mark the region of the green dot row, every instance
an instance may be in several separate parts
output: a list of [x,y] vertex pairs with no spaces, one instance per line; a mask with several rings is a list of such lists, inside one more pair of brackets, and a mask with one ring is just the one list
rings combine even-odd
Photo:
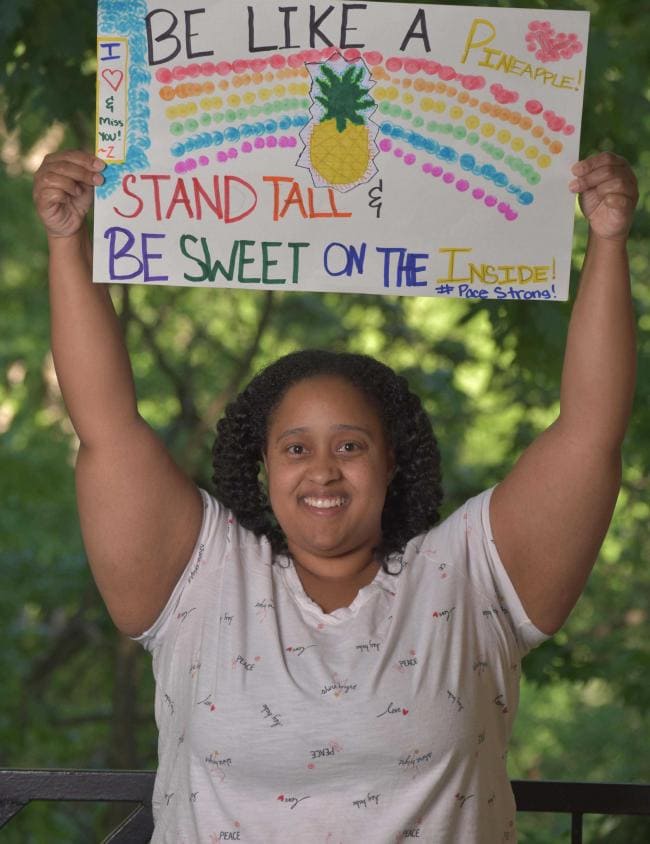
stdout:
[[522,159],[510,154],[506,155],[504,150],[486,141],[481,144],[481,148],[489,155],[498,160],[503,160],[505,165],[522,176],[532,186],[539,184],[541,180],[541,174],[537,171],[527,162]]
[[[478,133],[469,131],[462,125],[454,125],[450,123],[440,123],[433,121],[426,122],[421,115],[413,115],[412,110],[384,100],[379,107],[379,111],[384,114],[410,121],[415,128],[424,128],[431,133],[438,133],[451,135],[458,140],[464,140],[469,144],[473,146],[480,142],[480,137]],[[507,155],[504,149],[486,141],[481,144],[481,149],[497,161],[503,160],[506,165],[523,176],[530,185],[537,185],[541,180],[541,175],[527,162],[515,156]]]
[[206,128],[214,124],[241,122],[249,117],[256,117],[261,114],[270,115],[275,113],[301,109],[308,109],[313,104],[309,98],[287,98],[268,102],[261,106],[253,105],[248,108],[241,107],[237,109],[231,108],[213,113],[204,112],[199,118],[192,117],[182,121],[175,121],[171,123],[169,128],[172,135],[179,136],[185,133],[193,133],[202,128]]

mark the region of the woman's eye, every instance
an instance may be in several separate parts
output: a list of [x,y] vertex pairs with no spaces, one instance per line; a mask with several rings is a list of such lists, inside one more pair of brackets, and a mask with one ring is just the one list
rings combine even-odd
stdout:
[[350,454],[355,452],[360,449],[360,445],[356,442],[350,441],[351,442],[346,442],[339,446],[339,451]]
[[293,456],[301,456],[305,452],[304,446],[297,444],[293,444],[287,447],[287,453]]

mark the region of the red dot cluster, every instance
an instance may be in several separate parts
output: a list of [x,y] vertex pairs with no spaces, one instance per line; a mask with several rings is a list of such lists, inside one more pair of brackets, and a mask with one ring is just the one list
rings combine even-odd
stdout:
[[531,99],[526,102],[525,105],[526,110],[531,114],[534,115],[540,114],[543,110],[543,106],[541,102],[537,100]]
[[529,25],[529,31],[526,35],[527,48],[530,52],[534,52],[537,59],[545,63],[560,60],[561,58],[570,59],[574,54],[582,51],[583,47],[576,33],[557,33],[549,21],[532,21]]
[[566,118],[565,118],[551,110],[547,110],[543,112],[543,118],[550,130],[557,132],[563,132],[563,134],[568,135],[573,134],[575,127],[567,123]]
[[544,110],[544,105],[538,100],[532,99],[525,102],[525,109],[532,115],[537,115],[541,114],[546,124],[551,131],[557,132],[561,132],[565,135],[572,135],[575,131],[575,126],[568,124],[565,118],[551,110]]
[[516,91],[507,89],[499,83],[492,84],[489,90],[497,101],[499,103],[504,105],[516,102],[519,98],[519,95]]

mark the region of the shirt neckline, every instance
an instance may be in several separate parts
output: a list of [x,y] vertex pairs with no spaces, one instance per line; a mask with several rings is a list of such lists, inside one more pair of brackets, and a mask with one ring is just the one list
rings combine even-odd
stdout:
[[307,595],[291,558],[284,554],[278,561],[277,569],[279,568],[282,580],[298,605],[321,624],[332,626],[336,626],[356,616],[364,605],[375,595],[379,592],[387,593],[392,597],[396,596],[399,575],[391,575],[380,567],[372,581],[360,589],[352,602],[349,606],[338,608],[330,613],[325,613],[320,606]]

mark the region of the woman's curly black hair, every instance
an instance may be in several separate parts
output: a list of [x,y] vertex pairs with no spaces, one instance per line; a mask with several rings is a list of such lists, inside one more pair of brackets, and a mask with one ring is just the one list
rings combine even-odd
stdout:
[[213,449],[214,486],[217,499],[234,513],[241,525],[257,535],[266,535],[275,554],[288,553],[285,537],[273,514],[265,489],[259,478],[271,415],[290,387],[305,379],[320,376],[337,376],[345,379],[364,394],[376,409],[395,457],[396,469],[388,488],[382,515],[382,542],[377,552],[384,568],[388,572],[386,561],[389,554],[402,551],[408,540],[437,524],[442,494],[439,450],[430,422],[418,397],[410,391],[407,380],[370,356],[313,349],[288,354],[263,369],[227,408],[217,427],[217,435]]

